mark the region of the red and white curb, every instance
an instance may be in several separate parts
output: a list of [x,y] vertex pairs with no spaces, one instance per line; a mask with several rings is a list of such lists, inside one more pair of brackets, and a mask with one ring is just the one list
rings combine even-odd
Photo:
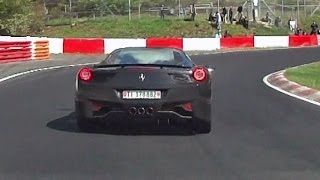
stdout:
[[301,100],[311,103],[315,105],[320,106],[320,91],[304,86],[294,82],[288,80],[284,75],[285,70],[281,70],[283,71],[276,72],[265,76],[263,80],[265,84],[274,89],[280,92],[288,95]]

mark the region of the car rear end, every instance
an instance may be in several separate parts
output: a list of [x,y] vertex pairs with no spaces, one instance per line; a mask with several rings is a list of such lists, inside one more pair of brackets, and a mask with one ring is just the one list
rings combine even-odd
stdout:
[[194,119],[211,119],[211,69],[201,66],[190,67],[152,66],[139,66],[125,66],[85,67],[80,70],[77,77],[76,88],[76,112],[78,119],[85,119],[87,123],[101,123],[106,124],[113,121],[139,121],[144,120],[148,122],[159,123],[165,122],[167,123],[192,121]]

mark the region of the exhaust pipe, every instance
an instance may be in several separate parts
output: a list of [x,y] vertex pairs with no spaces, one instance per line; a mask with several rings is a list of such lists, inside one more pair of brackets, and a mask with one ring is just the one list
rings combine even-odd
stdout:
[[138,110],[138,114],[141,115],[145,114],[145,109],[142,107],[141,106]]
[[147,115],[148,114],[152,114],[154,111],[155,110],[151,107],[148,107],[146,110]]
[[134,107],[132,107],[129,109],[129,113],[132,115],[136,115],[137,111],[138,110]]

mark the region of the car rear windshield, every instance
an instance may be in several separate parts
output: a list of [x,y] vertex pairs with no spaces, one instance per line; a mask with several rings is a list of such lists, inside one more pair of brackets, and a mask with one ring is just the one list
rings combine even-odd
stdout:
[[188,56],[184,53],[180,51],[173,49],[156,49],[158,48],[150,49],[144,48],[142,49],[122,49],[111,54],[107,58],[103,64],[114,64],[112,65],[119,64],[143,64],[164,65],[171,65],[175,66],[192,67],[193,63]]

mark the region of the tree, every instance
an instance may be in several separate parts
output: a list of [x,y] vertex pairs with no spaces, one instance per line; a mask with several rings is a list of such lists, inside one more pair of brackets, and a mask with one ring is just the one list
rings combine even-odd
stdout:
[[[36,26],[40,27],[39,20],[40,19],[35,19],[35,17],[43,17],[41,13],[45,11],[40,11],[39,4],[42,0],[4,0],[0,2],[0,21],[1,29],[7,29],[11,32],[9,33],[16,35],[20,35],[27,34],[32,26],[32,24],[37,24]],[[42,5],[42,9],[44,9],[43,4]],[[39,7],[37,8],[35,10],[35,7]]]

